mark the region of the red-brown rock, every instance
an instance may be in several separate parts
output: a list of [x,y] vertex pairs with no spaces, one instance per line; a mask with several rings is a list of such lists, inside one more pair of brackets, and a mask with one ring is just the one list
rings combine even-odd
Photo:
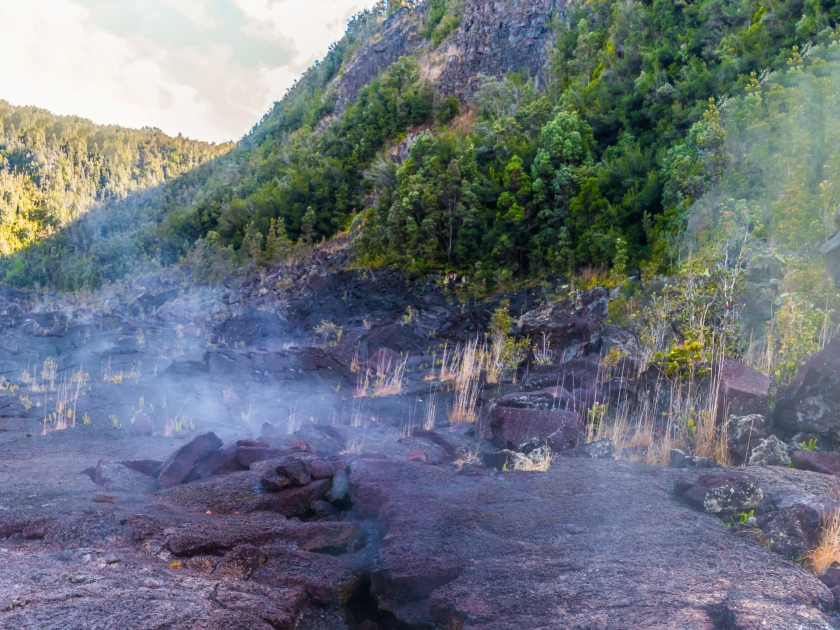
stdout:
[[222,447],[222,442],[214,433],[209,432],[198,436],[191,441],[174,452],[164,463],[158,478],[158,482],[162,488],[169,488],[179,484],[184,480],[198,461]]
[[205,479],[213,475],[234,472],[245,469],[239,462],[237,455],[237,445],[230,444],[224,446],[218,450],[213,452],[198,462],[193,468],[185,479],[186,482],[194,481],[200,479]]
[[490,426],[494,442],[503,448],[519,451],[524,450],[531,450],[547,445],[553,450],[558,452],[574,447],[577,443],[580,424],[578,415],[571,412],[495,407],[490,416]]
[[163,462],[155,460],[131,460],[118,462],[127,468],[148,476],[156,478],[159,474],[163,464]]
[[275,499],[271,508],[287,517],[300,516],[309,511],[311,504],[324,498],[331,487],[332,483],[331,479],[315,480],[304,486],[289,488],[272,495]]
[[805,449],[793,452],[791,459],[794,468],[801,470],[806,470],[826,474],[840,476],[840,453],[827,451],[812,451]]
[[346,470],[346,465],[343,461],[335,459],[333,460],[319,460],[313,460],[310,464],[310,471],[312,479],[331,479],[340,470]]
[[276,459],[288,454],[288,449],[271,448],[267,445],[262,446],[236,446],[236,456],[237,460],[241,466],[247,468],[255,463],[271,459]]
[[719,413],[724,414],[724,418],[731,416],[747,416],[752,414],[767,415],[769,410],[769,393],[771,382],[769,378],[752,367],[740,362],[728,360],[724,360],[721,367],[720,382]]

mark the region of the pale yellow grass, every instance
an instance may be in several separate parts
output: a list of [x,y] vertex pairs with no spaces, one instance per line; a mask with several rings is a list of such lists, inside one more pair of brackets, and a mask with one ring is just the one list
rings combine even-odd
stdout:
[[807,562],[815,575],[820,576],[833,562],[840,562],[840,510],[838,510],[824,523],[821,539],[817,547],[810,551],[806,557]]

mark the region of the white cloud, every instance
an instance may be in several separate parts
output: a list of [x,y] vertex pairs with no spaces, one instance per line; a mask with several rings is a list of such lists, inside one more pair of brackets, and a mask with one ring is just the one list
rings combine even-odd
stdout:
[[236,139],[252,127],[310,63],[324,54],[330,43],[341,37],[348,18],[372,0],[119,0],[0,0],[0,39],[4,44],[4,59],[0,67],[0,98],[21,105],[37,105],[61,114],[78,114],[100,123],[158,127],[169,133],[216,141]]

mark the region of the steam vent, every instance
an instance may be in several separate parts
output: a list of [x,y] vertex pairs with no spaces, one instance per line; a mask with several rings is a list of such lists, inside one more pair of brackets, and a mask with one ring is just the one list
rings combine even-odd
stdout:
[[0,183],[0,630],[840,630],[840,4],[827,0],[384,0],[146,1],[0,0],[0,35],[6,54],[0,80]]

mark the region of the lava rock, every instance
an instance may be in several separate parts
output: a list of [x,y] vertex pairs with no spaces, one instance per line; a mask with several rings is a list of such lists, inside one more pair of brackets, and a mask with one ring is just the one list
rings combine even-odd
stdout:
[[742,416],[732,415],[729,419],[727,429],[727,443],[735,465],[741,465],[748,460],[750,450],[763,441],[769,435],[766,429],[766,420],[764,415],[756,414]]
[[95,468],[94,481],[108,490],[134,492],[152,492],[155,488],[154,480],[139,472],[132,470],[121,464],[100,460]]
[[713,458],[697,456],[690,456],[680,449],[671,449],[669,456],[669,467],[679,469],[703,469],[714,468],[717,464]]
[[524,463],[528,458],[521,453],[507,449],[503,449],[492,453],[484,453],[483,460],[486,467],[499,471],[516,469],[517,465]]
[[262,559],[262,554],[259,548],[254,545],[238,545],[226,553],[213,572],[214,577],[222,579],[247,579],[256,568],[260,566]]
[[719,409],[731,415],[738,416],[743,416],[755,414],[766,415],[769,410],[769,396],[771,379],[752,367],[740,362],[729,360],[724,360],[720,372],[720,388]]
[[763,531],[773,551],[792,560],[798,560],[805,556],[808,552],[818,541],[818,535],[819,517],[816,511],[801,505],[794,505],[772,513],[756,517],[757,527]]
[[316,501],[311,504],[311,508],[319,518],[324,519],[330,518],[337,519],[340,514],[340,510],[331,503],[324,500]]
[[555,452],[560,452],[573,447],[577,444],[580,422],[577,414],[569,412],[495,407],[490,415],[490,425],[493,441],[504,448],[519,451],[528,451],[547,445]]
[[600,327],[606,319],[609,301],[609,291],[604,288],[595,288],[562,301],[557,304],[539,308],[524,314],[518,322],[518,332],[534,339],[541,339],[544,333],[553,350],[559,353],[558,362],[563,363],[597,349],[597,345],[600,341]]
[[332,480],[332,488],[326,493],[325,498],[330,502],[335,503],[343,500],[347,497],[349,490],[349,481],[346,473],[343,469],[336,472]]
[[244,468],[239,462],[237,456],[237,446],[233,444],[223,446],[218,450],[211,453],[200,460],[193,468],[184,480],[186,482],[191,482],[201,479],[205,479],[213,475],[222,474],[243,470]]
[[284,449],[270,448],[267,444],[257,443],[260,445],[250,446],[243,446],[237,445],[236,450],[236,456],[237,460],[242,467],[248,468],[253,464],[267,460],[276,459],[288,454],[288,450]]
[[821,435],[840,434],[840,336],[837,336],[821,351],[813,355],[785,389],[779,394],[773,414],[774,424],[792,433],[801,431]]
[[816,472],[824,474],[840,476],[840,453],[827,451],[812,451],[805,449],[792,452],[791,459],[793,467],[799,470],[804,470]]
[[602,459],[615,459],[615,444],[611,438],[601,438],[588,443],[579,445],[564,454],[573,457],[584,457]]
[[788,466],[791,461],[787,447],[777,436],[772,435],[761,441],[751,452],[749,458],[749,466],[755,466],[761,465],[770,466]]
[[156,479],[159,474],[163,464],[163,462],[155,460],[131,460],[118,462],[125,467]]
[[289,518],[306,514],[311,508],[312,503],[324,499],[332,484],[331,480],[317,480],[303,486],[289,488],[272,495],[275,499],[272,503],[272,509]]
[[222,447],[222,442],[212,431],[198,436],[191,441],[174,452],[164,463],[158,478],[158,482],[162,488],[169,488],[179,484],[184,480],[199,460]]
[[764,495],[751,476],[741,472],[728,472],[717,474],[708,474],[701,476],[695,484],[681,494],[682,498],[692,505],[708,513],[724,516],[730,516],[759,509]]
[[143,415],[136,416],[131,424],[130,431],[132,435],[141,436],[151,436],[154,432],[156,421],[153,415],[147,414],[141,414]]
[[818,579],[829,588],[833,589],[840,586],[840,562],[835,561],[817,577]]
[[310,464],[310,471],[312,479],[322,479],[333,478],[337,472],[346,468],[346,464],[339,460],[313,460]]
[[284,458],[276,467],[277,474],[291,479],[293,483],[299,486],[304,486],[310,483],[312,479],[310,464],[311,460],[306,458],[306,456],[296,455]]
[[288,476],[278,474],[273,470],[267,472],[260,480],[260,484],[263,489],[268,492],[279,492],[295,484],[293,482]]
[[399,353],[386,347],[379,347],[373,354],[367,362],[368,367],[373,370],[378,374],[383,375],[391,372],[401,363],[401,358]]

